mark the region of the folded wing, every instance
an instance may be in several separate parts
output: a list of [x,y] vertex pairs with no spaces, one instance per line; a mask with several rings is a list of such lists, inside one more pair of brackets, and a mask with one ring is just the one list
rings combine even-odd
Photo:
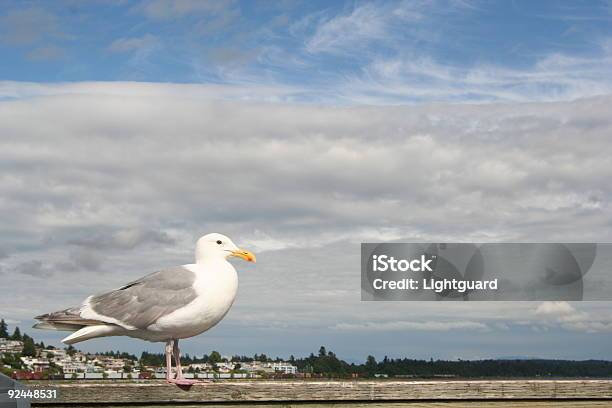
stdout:
[[185,306],[196,298],[197,294],[193,286],[195,279],[195,274],[184,267],[178,267],[161,270],[146,276],[115,290],[105,293],[88,297],[82,306],[78,308],[71,308],[60,311],[37,316],[36,319],[42,321],[35,326],[36,328],[75,331],[88,326],[101,325],[116,325],[128,330],[145,329],[160,318]]

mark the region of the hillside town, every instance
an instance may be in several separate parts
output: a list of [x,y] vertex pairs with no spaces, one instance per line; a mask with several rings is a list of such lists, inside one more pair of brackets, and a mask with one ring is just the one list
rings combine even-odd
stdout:
[[[0,371],[17,379],[41,379],[45,378],[62,379],[148,379],[165,378],[166,374],[162,355],[143,353],[140,359],[133,355],[119,352],[86,353],[71,347],[61,348],[46,346],[42,342],[36,343],[33,338],[21,333],[18,326],[11,336],[4,320],[0,320]],[[223,356],[214,351],[200,359],[188,357],[182,362],[187,378],[217,379],[262,378],[289,378],[299,376],[297,367],[289,362],[277,359],[273,361],[262,354],[259,359],[234,356]]]
[[[523,377],[605,378],[612,378],[612,360],[584,360],[510,359],[450,360],[418,359],[403,357],[391,358],[387,356],[379,360],[369,354],[363,363],[348,362],[341,359],[332,351],[321,345],[318,352],[302,357],[291,356],[287,359],[271,358],[264,354],[224,356],[215,351],[197,356],[183,355],[181,359],[185,377],[190,378],[222,380],[240,379],[331,378],[355,379],[360,378],[445,378]],[[115,351],[92,353],[83,352],[72,347],[58,348],[36,341],[25,333],[21,333],[17,326],[10,335],[5,321],[0,319],[0,372],[15,379],[22,380],[50,379],[67,381],[74,380],[144,380],[165,378],[164,355],[143,351],[139,357],[125,352]]]

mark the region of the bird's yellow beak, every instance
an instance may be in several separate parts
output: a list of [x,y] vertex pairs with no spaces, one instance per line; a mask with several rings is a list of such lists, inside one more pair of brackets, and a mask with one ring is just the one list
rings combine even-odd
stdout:
[[242,249],[238,249],[234,251],[232,251],[232,256],[235,256],[243,259],[249,262],[251,262],[256,263],[256,259],[255,255],[251,252],[247,250]]

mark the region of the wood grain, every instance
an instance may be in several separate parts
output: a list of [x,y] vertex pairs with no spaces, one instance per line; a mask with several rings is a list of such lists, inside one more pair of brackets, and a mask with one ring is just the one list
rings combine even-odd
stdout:
[[361,402],[372,401],[433,402],[437,401],[485,400],[598,400],[612,402],[612,380],[469,380],[435,381],[234,381],[223,381],[193,386],[187,391],[159,380],[136,381],[27,382],[28,387],[54,388],[58,389],[58,399],[50,401],[44,400],[34,400],[35,405],[54,404],[104,403],[111,404],[133,403],[152,404],[164,402],[194,403],[209,402],[253,402],[348,401]]

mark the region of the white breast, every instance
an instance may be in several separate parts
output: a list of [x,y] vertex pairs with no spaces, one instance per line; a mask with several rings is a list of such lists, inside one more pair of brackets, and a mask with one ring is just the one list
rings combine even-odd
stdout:
[[198,295],[196,299],[183,308],[179,309],[168,315],[161,318],[147,329],[162,334],[172,334],[172,338],[185,338],[197,335],[209,329],[215,325],[227,314],[236,296],[238,284],[237,274],[233,266],[224,260],[199,264],[183,265],[197,275],[194,283],[194,287]]

